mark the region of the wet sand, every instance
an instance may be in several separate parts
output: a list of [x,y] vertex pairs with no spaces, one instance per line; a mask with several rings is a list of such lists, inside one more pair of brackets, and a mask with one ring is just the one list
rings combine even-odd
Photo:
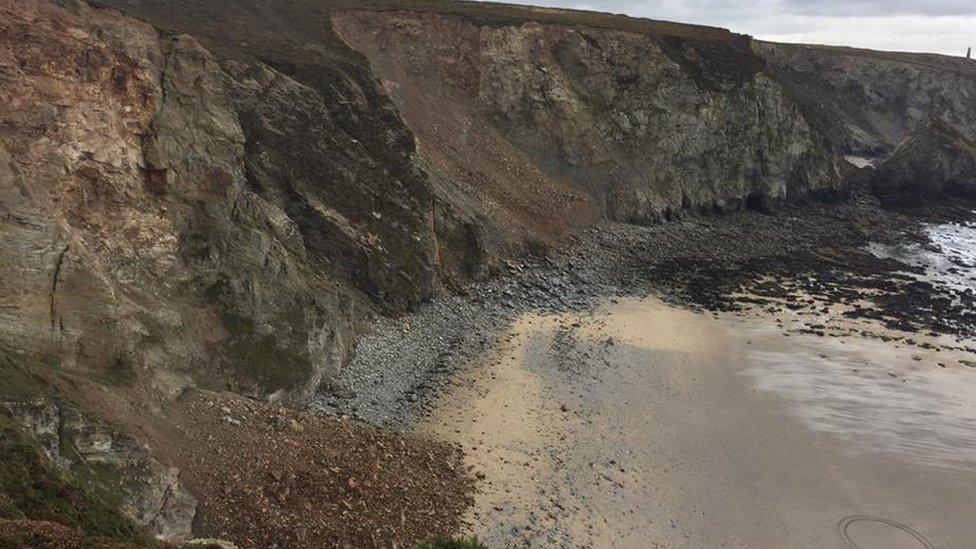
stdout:
[[465,372],[418,430],[462,444],[468,461],[483,478],[471,519],[473,532],[491,546],[694,547],[823,547],[828,548],[971,547],[976,534],[972,513],[976,477],[976,372],[939,353],[856,338],[824,338],[784,333],[771,319],[693,313],[647,299],[609,303],[594,314],[524,315],[516,321],[491,360]]

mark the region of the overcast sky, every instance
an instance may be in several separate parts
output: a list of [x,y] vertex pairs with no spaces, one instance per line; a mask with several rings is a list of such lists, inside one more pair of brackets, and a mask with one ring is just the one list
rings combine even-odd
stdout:
[[847,45],[886,50],[931,52],[965,56],[967,46],[976,45],[976,0],[653,0],[506,0],[512,3],[602,11],[649,18],[720,26],[763,39],[777,41]]

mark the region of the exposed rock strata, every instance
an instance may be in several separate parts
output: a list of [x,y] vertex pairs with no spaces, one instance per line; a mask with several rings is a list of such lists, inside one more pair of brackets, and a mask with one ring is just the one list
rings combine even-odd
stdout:
[[[4,4],[3,127],[0,155],[5,230],[3,336],[13,349],[29,349],[29,360],[73,370],[117,371],[170,395],[185,385],[229,386],[240,392],[304,402],[321,380],[333,376],[348,354],[358,318],[371,309],[402,310],[431,296],[440,282],[487,275],[504,255],[527,247],[543,247],[603,217],[643,223],[701,211],[714,212],[837,191],[844,152],[891,150],[914,119],[936,108],[966,134],[974,125],[965,101],[972,95],[972,71],[940,58],[864,55],[751,42],[719,33],[654,33],[520,21],[504,24],[427,11],[339,12],[330,15],[339,37],[364,53],[370,64],[315,25],[263,25],[246,9],[236,30],[157,4],[110,2],[166,29],[166,33],[111,10],[33,1]],[[817,109],[809,100],[818,89],[849,90],[862,85],[861,104],[835,92]],[[917,87],[906,105],[887,96],[907,80]],[[180,31],[196,32],[209,48]],[[287,45],[306,40],[301,51]]]
[[970,60],[930,54],[895,53],[835,47],[780,44],[756,41],[754,46],[758,54],[768,65],[770,71],[818,128],[841,153],[868,156],[880,156],[891,152],[916,126],[932,116],[938,116],[970,138],[976,138],[976,109],[971,108],[976,100],[976,64]]
[[898,196],[914,198],[923,197],[944,199],[950,197],[976,198],[976,144],[940,119],[933,118],[920,124],[912,134],[901,143],[892,155],[871,172],[869,178],[874,189],[878,194],[889,197]]
[[[566,196],[595,201],[608,218],[647,223],[679,215],[684,210],[724,211],[746,203],[800,197],[812,190],[833,187],[838,179],[836,162],[826,138],[812,130],[801,111],[751,52],[724,42],[651,36],[637,33],[533,23],[506,26],[480,25],[462,18],[411,12],[354,12],[333,17],[338,34],[365,53],[397,101],[409,126],[417,133],[421,153],[489,202],[501,204],[514,218],[524,217],[525,204],[508,205],[506,195],[531,200],[539,181]],[[467,169],[471,164],[493,168],[473,175]],[[530,189],[520,188],[525,180],[533,182]]]
[[98,479],[91,481],[104,484],[98,488],[120,493],[122,497],[120,513],[158,538],[170,540],[184,540],[192,537],[191,527],[196,512],[197,502],[180,481],[179,469],[165,465],[151,456],[149,451],[130,436],[100,422],[87,419],[73,406],[38,397],[28,402],[0,402],[0,407],[7,409],[40,444],[47,458],[61,470],[68,472],[74,468],[99,471]]
[[[436,250],[431,222],[433,201],[412,160],[412,139],[364,72],[333,75],[326,95],[259,62],[219,60],[188,35],[161,35],[154,27],[111,10],[90,8],[83,3],[0,1],[0,346],[4,369],[0,395],[21,394],[20,378],[62,379],[60,397],[80,402],[93,384],[72,381],[74,376],[138,388],[144,393],[168,399],[190,385],[224,387],[255,396],[299,404],[310,396],[323,378],[334,375],[350,350],[357,320],[375,309],[404,309],[429,296],[435,288]],[[167,539],[187,538],[193,511],[173,471],[143,452],[112,465],[134,477],[123,511],[138,524]],[[115,456],[114,439],[99,435],[108,447],[78,454],[77,461],[94,462]],[[382,130],[350,135],[359,112]],[[88,424],[96,425],[103,410],[94,409]]]
[[368,146],[343,130],[339,110],[383,111],[383,99],[367,92],[368,74],[332,80],[329,90],[348,99],[343,104],[260,63],[220,62],[188,35],[161,36],[151,26],[111,11],[33,1],[3,2],[0,105],[0,192],[2,196],[2,337],[11,347],[28,351],[30,360],[70,370],[120,371],[168,392],[190,383],[228,383],[239,391],[300,401],[344,361],[352,337],[354,320],[373,304],[402,309],[430,295],[435,285],[435,246],[430,221],[432,198],[410,161],[412,143],[404,127],[391,123],[381,138],[387,149]]

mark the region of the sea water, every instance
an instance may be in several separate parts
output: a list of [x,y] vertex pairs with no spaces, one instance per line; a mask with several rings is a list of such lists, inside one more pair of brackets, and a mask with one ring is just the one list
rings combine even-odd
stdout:
[[908,244],[888,245],[873,243],[866,247],[867,251],[880,258],[891,258],[924,270],[923,274],[908,274],[937,286],[960,292],[974,291],[976,287],[976,223],[971,222],[963,223],[927,224],[923,230],[931,242],[927,244]]
[[[950,362],[947,352],[922,351],[909,345],[864,338],[817,338],[802,335],[790,338],[788,345],[757,345],[750,347],[748,373],[758,388],[775,393],[785,399],[791,411],[814,430],[847,439],[855,447],[867,452],[883,452],[919,463],[976,471],[976,371],[967,367],[939,367]],[[931,242],[893,245],[869,244],[866,249],[878,258],[892,258],[921,270],[905,274],[955,292],[972,292],[976,287],[976,223],[927,224],[923,229]],[[773,342],[780,330],[775,326],[759,326],[752,329],[748,337]]]

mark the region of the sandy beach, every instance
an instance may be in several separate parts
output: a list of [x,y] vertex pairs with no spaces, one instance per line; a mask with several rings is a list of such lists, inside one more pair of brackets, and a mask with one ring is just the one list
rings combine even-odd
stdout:
[[918,349],[858,337],[828,338],[784,332],[772,317],[702,314],[674,307],[652,298],[609,301],[593,313],[523,314],[507,331],[492,358],[462,373],[419,431],[461,444],[482,483],[471,516],[472,532],[491,546],[690,547],[819,547],[832,548],[967,547],[976,536],[976,526],[971,517],[972,486],[976,486],[976,379],[948,350],[921,354]]

